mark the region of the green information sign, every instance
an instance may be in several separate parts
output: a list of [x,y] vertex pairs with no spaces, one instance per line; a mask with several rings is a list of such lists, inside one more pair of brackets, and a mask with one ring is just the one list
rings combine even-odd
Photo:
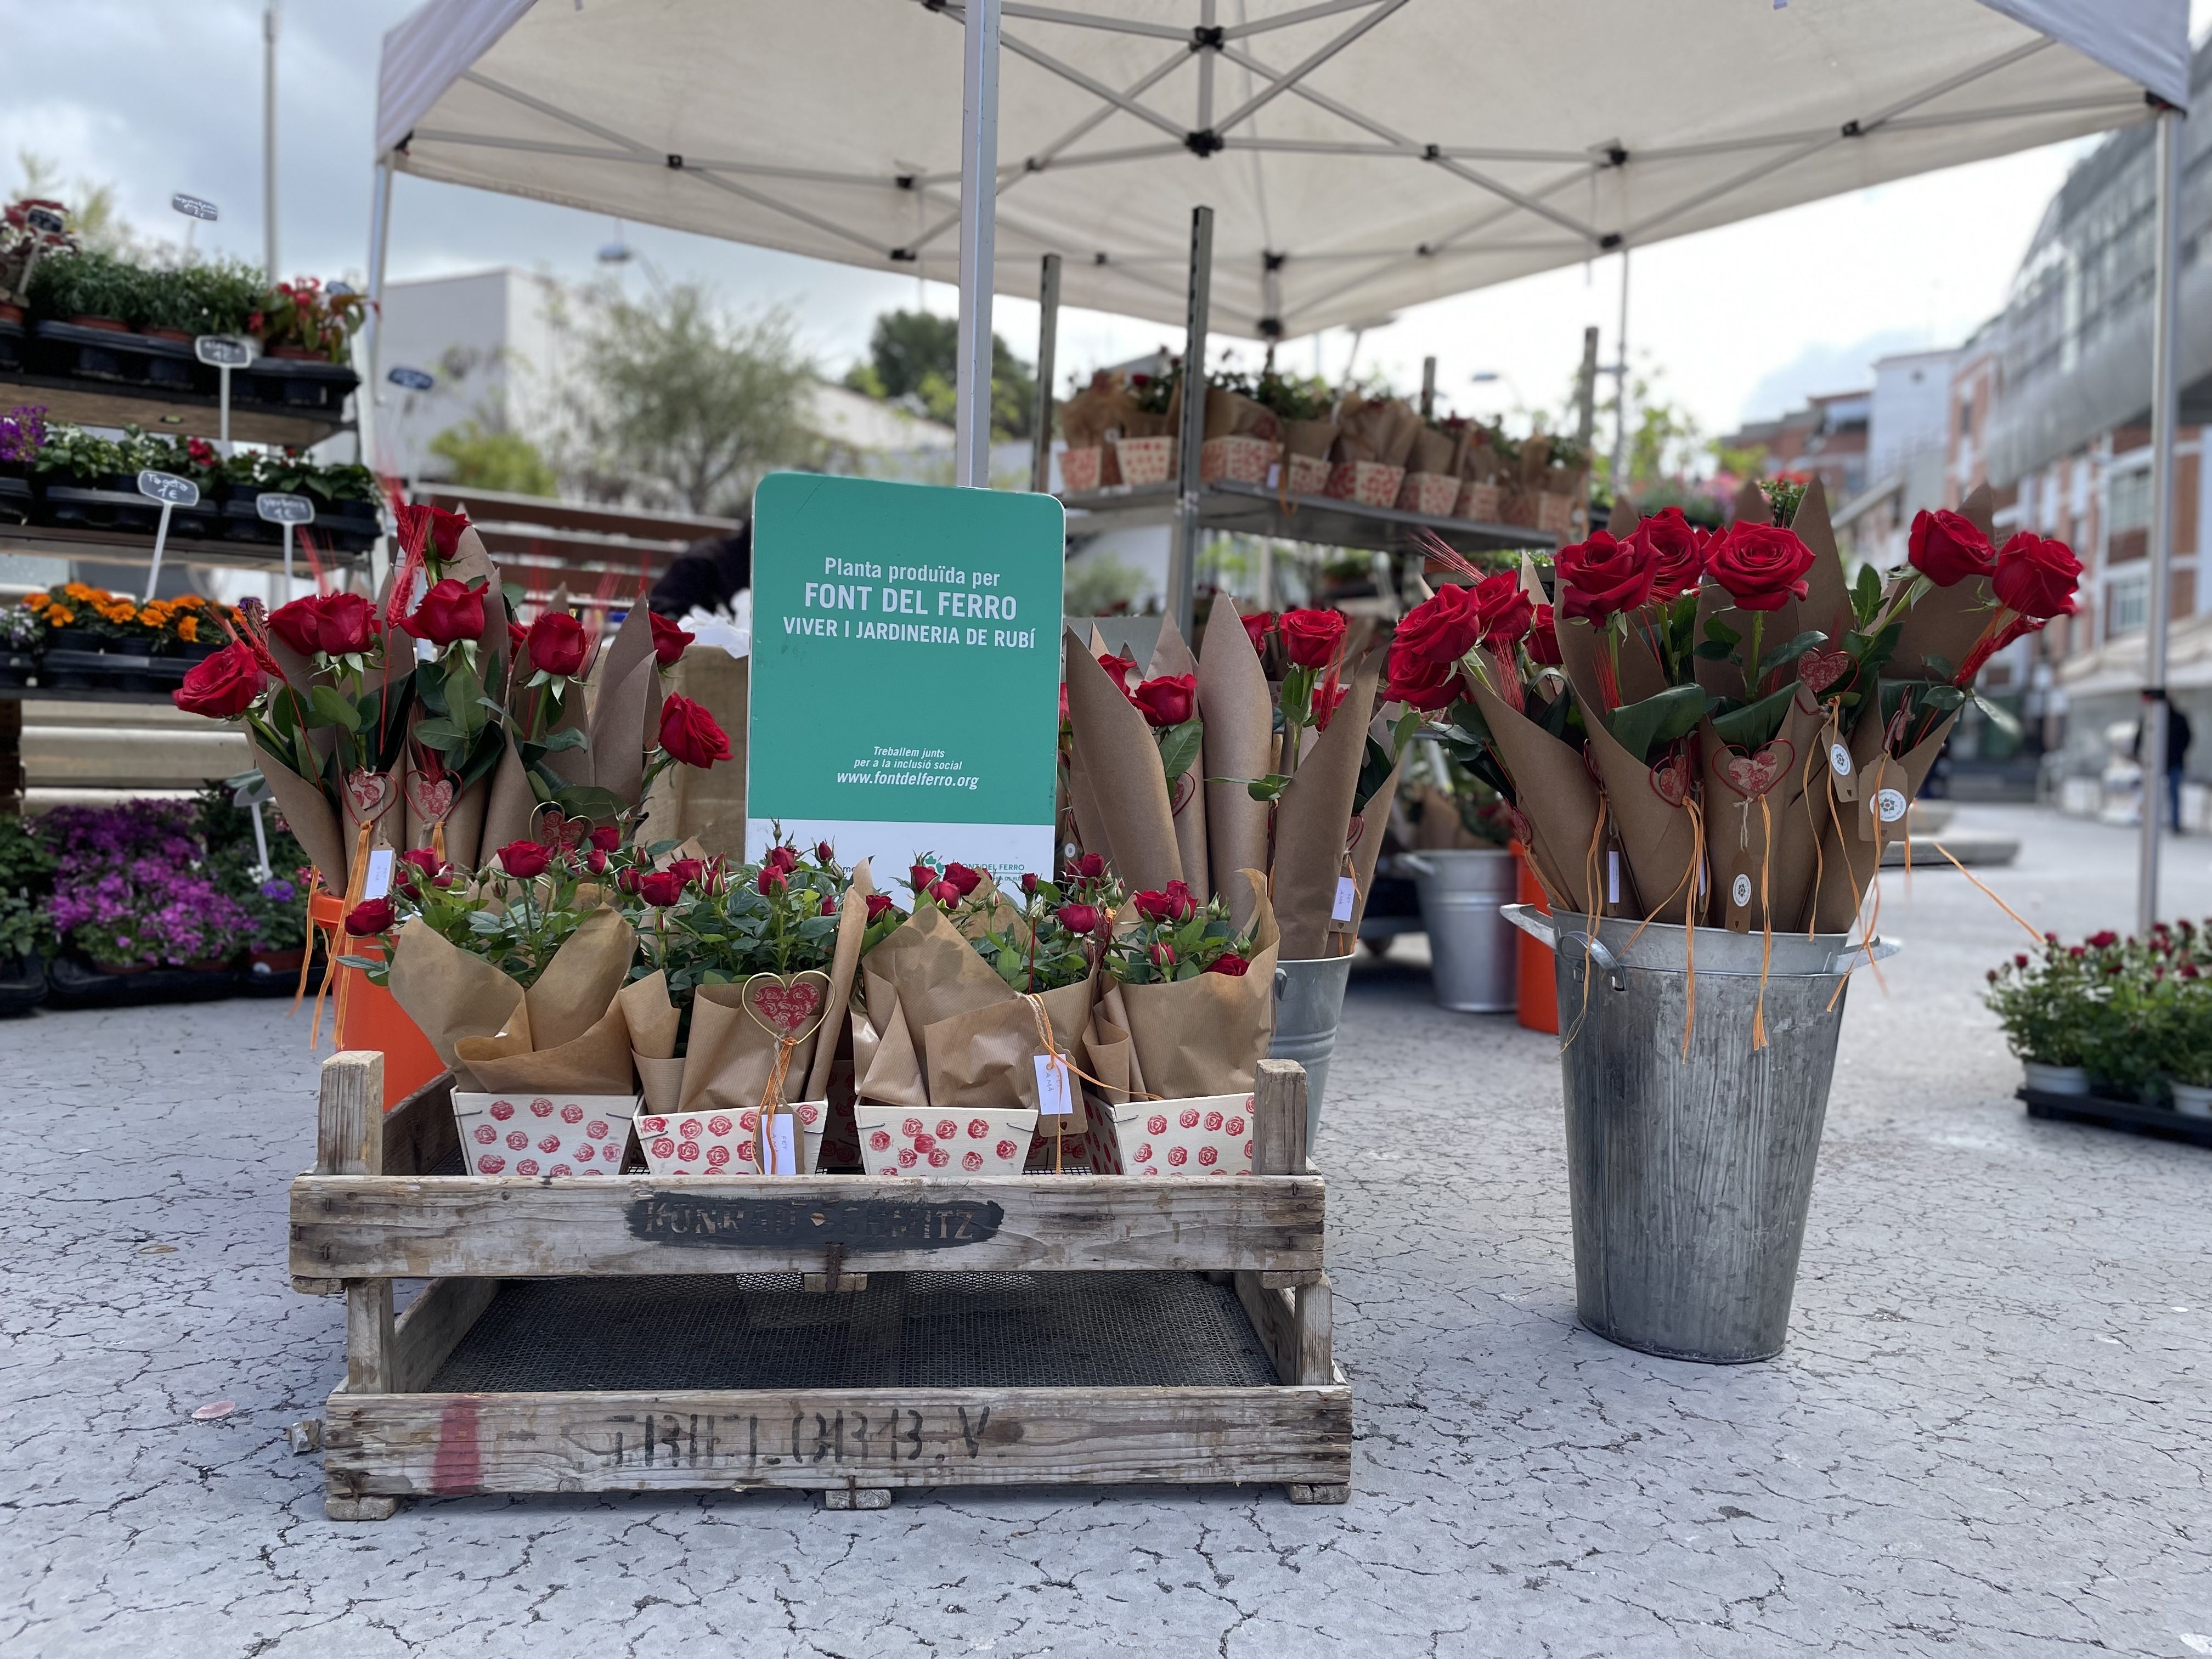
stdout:
[[776,824],[804,847],[827,839],[848,866],[872,858],[879,889],[888,886],[921,853],[970,864],[1006,882],[1027,871],[1053,871],[1065,520],[1052,496],[788,473],[765,477],[756,492],[753,533],[753,621],[747,781],[748,854],[763,857]]

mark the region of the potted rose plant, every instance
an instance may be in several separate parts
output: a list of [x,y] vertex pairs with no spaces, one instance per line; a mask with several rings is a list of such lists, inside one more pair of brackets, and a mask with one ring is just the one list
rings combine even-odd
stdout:
[[2046,934],[2039,950],[2020,951],[2004,966],[1989,970],[1985,1004],[1996,1014],[2010,1049],[2022,1061],[2028,1089],[2051,1094],[2087,1095],[2091,1088],[2087,1062],[2094,1044],[2106,977],[2106,948],[2117,945],[2114,936],[2106,933],[2081,945],[2062,946],[2055,934]]

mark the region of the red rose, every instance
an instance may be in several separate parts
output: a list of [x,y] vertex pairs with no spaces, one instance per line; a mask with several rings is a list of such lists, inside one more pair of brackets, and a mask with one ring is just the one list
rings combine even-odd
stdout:
[[319,649],[319,611],[321,596],[316,595],[293,600],[270,613],[267,623],[271,632],[301,656],[313,656]]
[[1449,583],[1437,588],[1432,597],[1413,608],[1397,625],[1393,645],[1393,675],[1398,653],[1404,653],[1410,666],[1452,664],[1474,647],[1482,634],[1484,620],[1475,586]]
[[1557,636],[1554,607],[1547,603],[1535,605],[1532,626],[1526,641],[1526,648],[1530,660],[1540,665],[1559,666],[1563,660]]
[[1958,513],[1940,509],[1932,512],[1923,509],[1917,514],[1909,533],[1909,561],[1937,586],[1948,587],[1970,577],[1990,574],[1996,558],[1985,535],[1969,520]]
[[1231,976],[1242,977],[1248,972],[1250,964],[1247,959],[1234,952],[1225,952],[1208,965],[1206,971]]
[[317,635],[319,650],[330,656],[364,653],[375,648],[378,629],[374,609],[365,596],[343,592],[325,595],[318,604]]
[[1164,973],[1172,974],[1177,962],[1177,956],[1172,946],[1164,941],[1158,941],[1148,946],[1146,954],[1153,964]]
[[959,897],[965,898],[979,886],[984,878],[981,872],[957,862],[948,862],[943,872],[942,882],[953,887]]
[[873,924],[895,908],[892,899],[887,895],[878,893],[867,896],[866,902],[867,920],[870,924]]
[[788,889],[788,878],[787,872],[777,865],[769,864],[763,866],[756,878],[756,888],[763,896],[779,896]]
[[1498,573],[1477,584],[1473,592],[1482,623],[1481,642],[1508,649],[1528,633],[1534,618],[1534,602],[1521,584],[1517,573],[1509,570]]
[[1697,588],[1705,567],[1705,547],[1711,535],[1689,523],[1681,507],[1670,506],[1642,521],[1626,539],[1644,546],[1654,562],[1653,595],[1661,599],[1671,599]]
[[951,909],[958,904],[962,897],[960,890],[949,880],[939,880],[928,890],[929,896],[944,908]]
[[621,832],[618,826],[609,825],[595,828],[590,832],[589,840],[594,848],[604,853],[612,853],[619,848],[621,842]]
[[684,650],[696,638],[696,635],[684,629],[655,612],[649,615],[652,644],[657,661],[661,667],[672,666],[681,657]]
[[2000,604],[2027,617],[2043,620],[2073,612],[2082,566],[2064,544],[2022,532],[2008,539],[1996,555],[1992,586]]
[[670,696],[664,703],[659,734],[659,746],[680,763],[703,769],[732,757],[726,733],[701,704],[681,696]]
[[2111,930],[2106,930],[2089,937],[2085,942],[2092,949],[2101,950],[2110,948],[2118,942],[2118,935]]
[[1106,875],[1106,861],[1103,855],[1093,853],[1081,854],[1073,862],[1072,867],[1076,876],[1084,879],[1102,879]]
[[571,678],[581,672],[588,645],[581,623],[566,612],[549,611],[538,617],[527,631],[526,647],[532,667],[556,678]]
[[550,849],[534,841],[515,841],[500,848],[496,855],[498,862],[508,875],[520,879],[531,879],[544,872],[548,868],[550,860]]
[[483,588],[470,586],[454,578],[446,578],[432,586],[404,625],[409,633],[440,647],[481,636],[485,624]]
[[[779,844],[770,849],[763,863],[787,873],[798,868],[799,858],[794,848],[788,844]],[[696,860],[684,862],[696,863]]]
[[395,875],[411,891],[425,882],[434,884],[442,884],[451,872],[451,866],[441,860],[434,850],[426,848],[410,849],[399,854]]
[[586,865],[590,872],[595,875],[604,874],[609,864],[609,854],[605,851],[595,848],[586,857]]
[[638,894],[647,903],[656,908],[665,908],[678,903],[684,892],[686,884],[680,874],[671,869],[642,874],[637,886]]
[[1312,694],[1311,707],[1317,729],[1325,733],[1335,712],[1347,694],[1348,688],[1342,684],[1338,669],[1333,666]]
[[1424,663],[1407,654],[1400,644],[1394,644],[1389,661],[1389,681],[1383,694],[1384,701],[1397,701],[1413,709],[1433,713],[1449,708],[1459,696],[1457,668],[1454,662]]
[[[685,885],[702,882],[707,872],[707,866],[704,861],[696,859],[683,859],[672,861],[665,868],[667,872],[673,874]],[[784,866],[774,866],[780,870]]]
[[524,651],[527,638],[527,633],[521,624],[510,618],[507,623],[507,634],[511,654],[520,654]]
[[813,854],[818,865],[824,867],[833,866],[836,861],[833,846],[827,841],[817,843]]
[[1134,659],[1122,657],[1109,653],[1101,654],[1097,659],[1101,667],[1117,687],[1128,695],[1128,678],[1138,672],[1138,665]]
[[925,891],[935,884],[939,878],[937,871],[926,863],[917,861],[910,866],[908,878],[909,887],[918,894]]
[[234,641],[189,669],[179,688],[172,693],[173,704],[182,711],[219,719],[233,718],[244,713],[260,695],[267,678],[251,650],[244,644]]
[[1555,566],[1559,580],[1559,608],[1567,617],[1585,618],[1598,625],[1618,612],[1636,610],[1650,600],[1655,573],[1654,555],[1649,547],[1633,541],[1621,543],[1601,529],[1586,542],[1561,548]]
[[1277,613],[1269,611],[1240,616],[1240,620],[1255,653],[1263,653],[1267,635],[1273,631],[1278,619]]
[[396,912],[389,898],[380,897],[362,902],[352,908],[345,915],[344,925],[349,934],[356,937],[367,937],[383,933],[392,929],[396,919]]
[[1133,902],[1140,915],[1152,922],[1188,921],[1194,913],[1196,907],[1194,896],[1186,883],[1179,879],[1170,882],[1164,890],[1139,892],[1133,896]]
[[1278,625],[1289,659],[1296,666],[1311,670],[1324,667],[1334,659],[1344,642],[1347,625],[1345,615],[1333,611],[1302,610],[1284,612]]
[[1094,933],[1099,925],[1100,913],[1097,907],[1084,903],[1072,902],[1060,906],[1056,914],[1060,923],[1069,933],[1080,936],[1086,936]]
[[643,874],[638,867],[632,866],[623,868],[617,874],[617,884],[618,890],[627,894],[635,894],[640,890]]
[[428,554],[442,560],[453,556],[460,532],[471,525],[465,513],[448,512],[426,504],[404,504],[396,507],[397,537],[403,550],[410,555]]
[[1706,548],[1707,572],[1740,609],[1758,611],[1778,611],[1789,599],[1805,599],[1810,586],[1804,577],[1817,556],[1793,531],[1777,526],[1739,521],[1711,539]]
[[1192,718],[1195,702],[1195,675],[1166,676],[1143,682],[1129,694],[1131,702],[1138,708],[1152,727],[1164,728],[1180,725]]

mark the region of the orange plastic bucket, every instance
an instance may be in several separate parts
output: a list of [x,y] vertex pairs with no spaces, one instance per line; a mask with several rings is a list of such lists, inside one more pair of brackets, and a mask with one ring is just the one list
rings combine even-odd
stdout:
[[330,991],[337,1010],[334,1036],[337,1048],[378,1050],[385,1054],[385,1104],[386,1110],[442,1073],[446,1068],[428,1040],[386,988],[373,984],[360,969],[335,966],[337,954],[378,955],[378,946],[345,936],[343,928],[343,901],[338,895],[319,890],[310,899],[309,919],[332,947]]
[[[1516,1016],[1521,1026],[1555,1036],[1559,1030],[1553,953],[1540,941],[1525,932],[1516,933]],[[1517,842],[1511,843],[1516,863],[1518,900],[1548,915],[1549,910],[1540,884],[1535,878],[1522,846]]]

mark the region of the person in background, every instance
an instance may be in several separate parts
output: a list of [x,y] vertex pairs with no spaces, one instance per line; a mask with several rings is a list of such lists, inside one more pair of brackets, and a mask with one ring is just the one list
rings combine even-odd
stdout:
[[677,556],[652,589],[647,600],[650,610],[664,617],[679,620],[695,608],[712,612],[728,612],[736,596],[750,586],[751,531],[749,519],[730,535],[702,538]]
[[[2180,708],[2168,702],[2166,719],[2164,772],[2168,822],[2176,834],[2182,834],[2181,793],[2185,770],[2185,760],[2193,736],[2190,721]],[[2146,810],[2154,810],[2151,771],[2142,752],[2144,722],[2139,721],[2130,755],[2142,766]]]

